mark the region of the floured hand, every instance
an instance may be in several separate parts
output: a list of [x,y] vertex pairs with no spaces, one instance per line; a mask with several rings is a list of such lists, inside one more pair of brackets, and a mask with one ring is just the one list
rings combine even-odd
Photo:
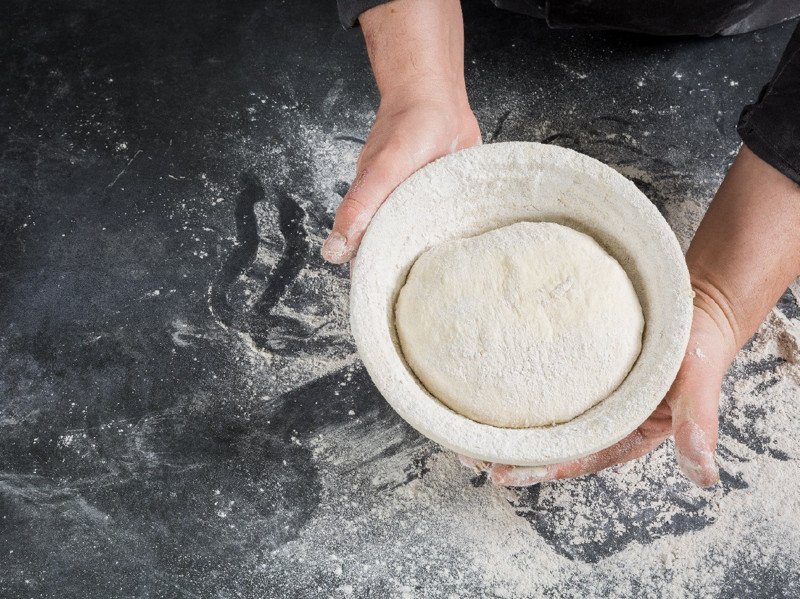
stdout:
[[571,478],[595,472],[645,455],[660,445],[671,436],[675,435],[676,455],[680,468],[691,481],[703,487],[715,484],[719,479],[714,459],[718,422],[717,413],[721,383],[729,362],[728,357],[735,349],[730,331],[723,331],[709,314],[710,308],[696,306],[690,340],[681,368],[668,394],[649,418],[633,432],[621,441],[597,453],[565,463],[539,467],[517,467],[476,461],[460,455],[463,464],[480,470],[487,469],[493,482],[503,486],[527,486],[550,480]]
[[528,486],[543,481],[575,477],[640,457],[657,447],[671,435],[675,437],[676,459],[681,469],[690,480],[701,486],[711,486],[720,479],[714,457],[717,440],[719,398],[722,380],[736,353],[751,337],[788,286],[800,273],[800,186],[743,146],[701,223],[686,256],[695,294],[695,309],[690,339],[681,368],[668,394],[654,412],[642,425],[620,442],[599,452],[571,462],[532,468],[482,463],[462,456],[462,462],[469,467],[488,470],[494,483],[507,486]]

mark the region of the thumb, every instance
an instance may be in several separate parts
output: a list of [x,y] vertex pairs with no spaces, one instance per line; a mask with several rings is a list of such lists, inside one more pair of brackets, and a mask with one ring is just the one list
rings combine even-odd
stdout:
[[337,264],[347,262],[355,256],[362,237],[370,221],[387,196],[407,177],[413,172],[408,160],[402,153],[384,150],[359,170],[337,211],[332,231],[322,248],[322,255],[325,260]]
[[677,462],[683,473],[694,483],[702,487],[712,486],[720,480],[715,460],[715,453],[718,436],[718,411],[722,378],[721,361],[722,357],[715,342],[704,336],[693,334],[679,373],[665,399],[672,411],[672,424]]

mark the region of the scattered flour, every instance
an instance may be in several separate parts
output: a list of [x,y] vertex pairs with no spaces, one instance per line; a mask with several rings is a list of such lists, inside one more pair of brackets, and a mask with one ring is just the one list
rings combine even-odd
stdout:
[[[450,598],[453,588],[461,590],[454,596],[515,597],[593,597],[624,596],[655,597],[715,596],[730,580],[731,570],[742,569],[745,577],[757,575],[755,568],[776,568],[795,573],[800,567],[800,498],[797,473],[800,419],[800,325],[774,310],[748,350],[738,355],[733,370],[739,374],[745,366],[778,356],[783,360],[774,372],[759,372],[737,378],[723,399],[719,465],[740,483],[724,482],[709,491],[688,486],[675,465],[671,441],[646,458],[583,479],[545,484],[535,493],[550,507],[544,517],[566,519],[559,539],[548,538],[524,516],[532,491],[474,484],[483,479],[460,465],[455,456],[422,439],[401,446],[391,456],[381,457],[381,450],[398,443],[403,423],[368,431],[354,424],[324,429],[311,443],[324,491],[319,510],[297,538],[272,553],[276,583],[289,585],[322,576],[336,555],[335,568],[357,596]],[[606,527],[623,532],[630,527],[618,505],[599,514],[596,497],[580,492],[593,479],[622,497],[653,496],[649,504],[634,506],[645,524],[657,533],[643,542],[623,543],[597,561],[576,559],[565,554],[572,547],[609,538]],[[781,460],[747,446],[739,432],[752,426],[789,458]],[[702,526],[679,534],[682,520],[694,511],[701,515]],[[425,456],[425,470],[407,478],[409,466]],[[440,580],[438,588],[418,587],[418,580]],[[766,405],[756,424],[750,410]],[[767,394],[757,391],[766,380],[774,382]],[[306,556],[302,568],[291,559],[298,555]],[[645,517],[648,510],[658,513],[652,520]]]
[[[346,420],[324,426],[290,444],[295,452],[311,452],[320,490],[319,505],[294,539],[268,550],[251,569],[252,596],[324,598],[333,596],[450,599],[474,597],[697,597],[746,596],[758,585],[770,584],[788,596],[800,595],[796,581],[800,572],[800,479],[797,475],[800,452],[800,325],[775,308],[750,345],[739,354],[723,387],[718,461],[723,476],[720,485],[707,491],[691,487],[678,470],[671,441],[642,459],[579,480],[549,483],[530,489],[500,489],[460,465],[456,457],[416,434],[397,417],[363,418],[361,411],[350,410]],[[368,111],[351,117],[346,131],[329,131],[294,113],[285,134],[301,140],[297,164],[276,148],[255,147],[249,140],[237,140],[235,161],[243,170],[255,166],[263,180],[288,187],[306,211],[306,228],[313,252],[317,251],[341,196],[349,182],[372,115]],[[514,98],[508,123],[495,129],[500,141],[508,139],[506,130],[533,141],[560,131],[557,142],[602,158],[636,181],[661,209],[685,250],[724,171],[714,165],[700,174],[686,166],[651,163],[636,139],[648,138],[615,129],[586,140],[581,122],[572,130],[539,119],[526,131],[518,109],[522,99]],[[358,369],[353,349],[330,355],[283,356],[263,351],[241,333],[241,356],[254,376],[270,376],[276,383],[267,400],[343,367]],[[315,262],[301,271],[303,293],[328,294],[336,304],[330,326],[342,339],[349,339],[346,315],[347,277]],[[257,262],[267,271],[275,265],[282,247],[274,210],[266,204],[257,211],[261,241]],[[236,197],[234,187],[208,178],[209,201]],[[259,281],[238,281],[244,310],[261,293]],[[188,323],[175,323],[175,342],[191,343],[197,331]],[[640,151],[632,161],[623,153],[615,164],[608,142]],[[316,323],[316,314],[300,313],[283,300],[276,310]],[[252,105],[290,112],[270,99],[254,97]],[[334,403],[350,391],[348,384],[330,393]],[[800,286],[791,290],[800,299]]]

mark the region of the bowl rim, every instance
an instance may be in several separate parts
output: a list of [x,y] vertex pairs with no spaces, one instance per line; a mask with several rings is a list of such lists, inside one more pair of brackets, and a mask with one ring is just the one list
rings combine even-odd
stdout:
[[[681,248],[672,229],[650,200],[628,179],[604,163],[570,149],[531,142],[504,142],[477,146],[445,156],[416,171],[393,191],[373,218],[363,238],[352,269],[350,301],[351,328],[359,354],[374,384],[396,412],[419,432],[447,448],[476,459],[515,465],[547,465],[583,457],[609,446],[629,435],[649,416],[667,392],[678,371],[688,344],[693,307],[690,279]],[[635,268],[642,269],[638,291],[655,298],[655,280],[658,284],[656,304],[669,306],[670,313],[652,312],[645,318],[645,336],[641,355],[626,379],[611,395],[571,421],[545,427],[510,429],[479,423],[454,412],[429,393],[406,364],[394,328],[394,301],[410,267],[421,252],[445,239],[437,237],[445,222],[454,231],[461,224],[455,221],[484,199],[454,198],[449,183],[464,184],[466,179],[480,177],[481,183],[518,181],[524,184],[541,185],[566,176],[598,188],[618,203],[612,208],[631,212],[637,221],[615,236],[615,243],[642,243],[649,244],[647,252],[639,252]],[[511,221],[537,220],[537,198],[513,196],[517,205],[506,208],[531,214]],[[589,226],[593,217],[589,212],[574,227]],[[435,209],[424,203],[432,197],[438,200]]]

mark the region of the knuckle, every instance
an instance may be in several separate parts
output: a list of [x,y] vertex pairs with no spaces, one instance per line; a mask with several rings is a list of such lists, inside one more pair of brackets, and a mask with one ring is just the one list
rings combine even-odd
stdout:
[[372,149],[368,156],[365,155],[362,164],[358,167],[361,169],[371,168],[379,173],[387,174],[396,171],[397,168],[405,168],[411,159],[413,154],[410,142],[398,133],[390,137],[377,148]]
[[335,228],[342,230],[349,238],[354,237],[358,237],[358,233],[365,229],[375,212],[374,208],[355,197],[346,197],[342,202],[336,214]]
[[349,195],[345,197],[340,205],[338,212],[344,215],[351,216],[360,214],[369,211],[369,206],[359,198],[352,195]]

